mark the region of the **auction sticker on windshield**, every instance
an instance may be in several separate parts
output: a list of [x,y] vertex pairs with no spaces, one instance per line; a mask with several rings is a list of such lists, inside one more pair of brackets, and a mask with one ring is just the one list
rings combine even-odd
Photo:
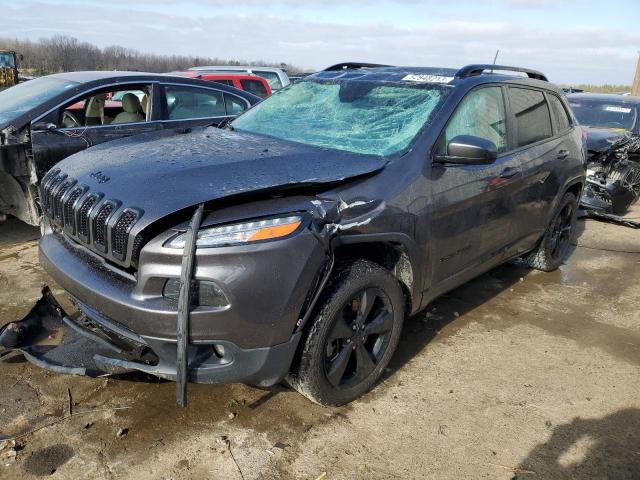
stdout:
[[610,105],[605,107],[605,110],[611,112],[621,113],[625,113],[626,114],[631,112],[631,108],[620,107],[616,106],[610,106]]
[[410,74],[405,76],[402,80],[405,81],[417,82],[426,83],[448,83],[453,80],[454,77],[434,75],[424,74]]

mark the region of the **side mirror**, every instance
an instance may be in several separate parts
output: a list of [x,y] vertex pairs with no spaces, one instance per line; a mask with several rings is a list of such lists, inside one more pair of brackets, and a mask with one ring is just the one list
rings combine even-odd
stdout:
[[436,163],[446,163],[472,165],[493,164],[497,158],[497,147],[492,141],[479,137],[468,135],[460,135],[453,138],[447,146],[447,155],[439,155],[434,158]]
[[58,129],[57,125],[53,123],[49,122],[39,122],[34,124],[33,123],[32,130],[34,131],[38,131],[45,132],[43,131],[52,132]]
[[19,55],[19,60],[22,61],[24,60],[24,55],[22,54]]

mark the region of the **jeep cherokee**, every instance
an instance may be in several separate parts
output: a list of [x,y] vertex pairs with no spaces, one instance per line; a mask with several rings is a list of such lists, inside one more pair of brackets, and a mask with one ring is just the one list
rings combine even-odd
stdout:
[[[422,310],[438,296],[510,259],[521,256],[532,268],[554,271],[567,256],[575,230],[578,203],[585,180],[585,151],[582,134],[562,92],[537,71],[512,67],[473,64],[459,70],[344,64],[315,74],[279,91],[223,128],[197,128],[168,137],[153,133],[115,141],[81,152],[61,162],[42,182],[41,199],[45,217],[40,249],[41,264],[70,295],[82,316],[69,320],[47,292],[37,311],[63,315],[70,341],[53,350],[38,350],[4,329],[5,347],[12,343],[41,365],[69,373],[142,371],[180,382],[241,382],[267,387],[285,380],[308,398],[323,405],[346,404],[371,389],[395,353],[404,319]],[[68,346],[78,334],[94,341],[95,351],[83,346],[84,360],[78,360],[78,346]],[[74,351],[76,365],[66,365],[64,352]]]

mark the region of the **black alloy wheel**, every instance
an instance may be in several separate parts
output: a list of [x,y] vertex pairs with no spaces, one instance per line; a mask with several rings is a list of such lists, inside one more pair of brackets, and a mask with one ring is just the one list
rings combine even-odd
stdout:
[[377,288],[367,288],[359,292],[343,306],[336,319],[326,343],[325,372],[328,380],[335,387],[344,387],[348,388],[367,379],[375,369],[383,357],[390,342],[391,333],[394,323],[393,308],[387,295]]
[[399,341],[407,299],[398,280],[391,272],[380,265],[365,259],[345,260],[341,261],[336,267],[301,342],[300,350],[286,381],[290,385],[311,400],[319,404],[329,406],[345,405],[372,389],[393,356]]
[[563,206],[563,208],[555,220],[551,236],[551,255],[554,260],[559,258],[564,259],[572,240],[575,223],[573,220],[574,214],[574,206],[571,202]]
[[578,209],[578,201],[575,195],[570,192],[566,192],[555,209],[554,213],[551,217],[547,228],[543,236],[536,247],[530,252],[522,257],[530,267],[540,270],[548,272],[554,271],[563,263],[569,252],[576,233],[576,229]]

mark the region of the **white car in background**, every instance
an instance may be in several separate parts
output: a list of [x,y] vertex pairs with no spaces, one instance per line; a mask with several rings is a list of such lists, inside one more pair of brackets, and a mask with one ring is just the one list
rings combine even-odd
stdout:
[[267,80],[272,91],[276,91],[287,86],[291,83],[289,77],[282,69],[271,67],[247,66],[199,66],[189,68],[189,70],[194,71],[208,72],[243,73],[254,74]]

